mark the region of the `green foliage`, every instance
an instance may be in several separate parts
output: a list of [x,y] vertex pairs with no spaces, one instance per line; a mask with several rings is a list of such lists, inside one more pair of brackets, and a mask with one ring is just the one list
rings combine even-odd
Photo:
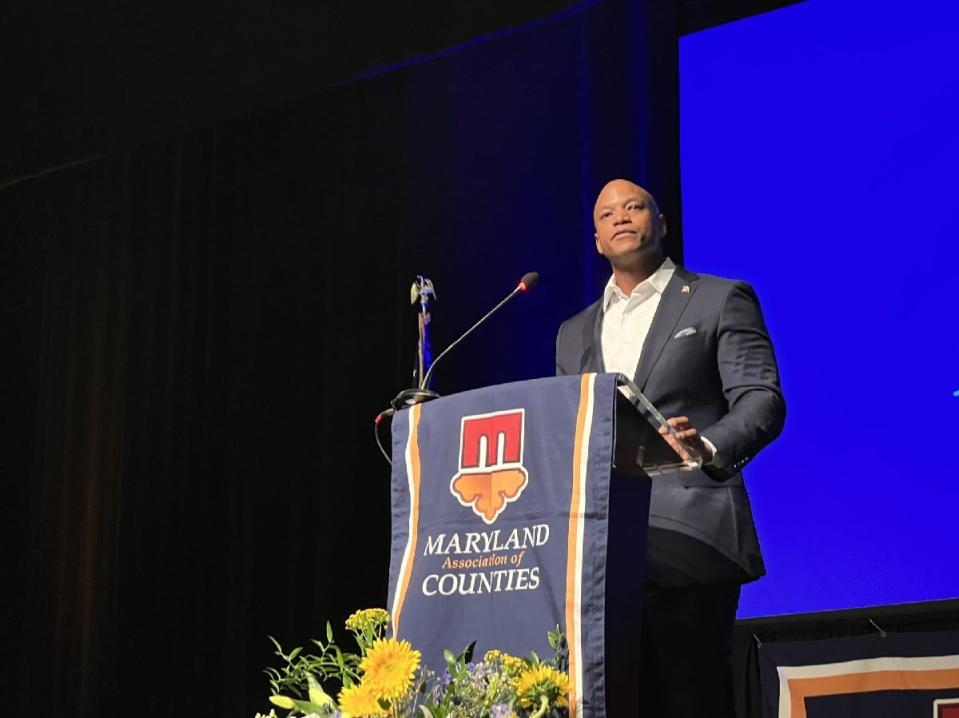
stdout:
[[[375,641],[386,637],[389,621],[389,614],[383,609],[366,609],[354,613],[346,620],[346,627],[353,635],[363,655],[368,651]],[[327,640],[332,642],[332,633],[329,623],[327,623]]]
[[558,624],[555,629],[547,633],[548,641],[554,655],[550,665],[557,670],[563,672],[568,672],[569,668],[569,658],[568,643],[565,635]]
[[[558,626],[547,634],[553,656],[545,662],[532,650],[527,658],[514,657],[492,650],[480,661],[474,661],[475,641],[456,654],[447,649],[443,654],[446,670],[441,677],[421,666],[408,694],[391,702],[379,698],[379,705],[393,718],[506,718],[513,715],[523,718],[560,718],[569,715],[564,708],[542,701],[533,710],[518,705],[517,681],[524,671],[543,665],[564,673],[568,670],[568,646],[562,630]],[[285,652],[277,640],[270,637],[282,665],[265,669],[271,689],[270,703],[295,715],[328,717],[338,715],[337,701],[323,689],[323,684],[328,685],[336,696],[341,688],[362,684],[361,661],[375,641],[386,638],[389,616],[383,609],[368,609],[353,613],[345,624],[359,646],[359,653],[344,652],[335,642],[331,624],[326,625],[325,640],[312,639],[315,650],[306,653],[301,646]]]
[[342,685],[350,685],[359,681],[359,664],[362,656],[342,651],[332,639],[332,632],[328,623],[327,642],[315,639],[311,642],[319,649],[319,653],[304,654],[300,646],[285,654],[277,639],[269,637],[275,648],[274,654],[283,660],[284,664],[279,668],[268,667],[264,671],[268,677],[270,686],[274,695],[290,695],[300,700],[309,700],[311,682],[319,687],[319,681],[335,681]]

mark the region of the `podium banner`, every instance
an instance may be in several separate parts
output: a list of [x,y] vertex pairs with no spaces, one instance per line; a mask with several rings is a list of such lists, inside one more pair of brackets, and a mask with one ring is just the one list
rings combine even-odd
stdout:
[[393,419],[392,538],[389,599],[395,636],[411,641],[422,653],[424,664],[440,674],[444,672],[443,648],[457,653],[474,640],[477,659],[492,647],[520,656],[534,650],[541,656],[551,655],[546,632],[561,625],[570,646],[570,715],[604,715],[604,602],[611,463],[614,449],[616,374],[588,375],[533,380],[475,390],[429,402],[398,413]]

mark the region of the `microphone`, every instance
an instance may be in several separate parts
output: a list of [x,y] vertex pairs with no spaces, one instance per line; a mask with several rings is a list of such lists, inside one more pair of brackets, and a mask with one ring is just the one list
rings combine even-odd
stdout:
[[530,290],[538,281],[540,275],[536,272],[527,272],[522,278],[515,288],[503,299],[443,351],[433,362],[420,384],[420,389],[428,390],[429,380],[436,365],[441,359],[509,301],[518,294]]
[[465,332],[438,355],[421,380],[418,388],[404,390],[393,399],[391,406],[394,411],[440,397],[437,393],[428,388],[433,371],[440,360],[501,308],[518,294],[527,291],[536,285],[540,275],[536,272],[529,272],[524,274],[517,286],[504,298],[470,327]]
[[536,285],[539,279],[539,274],[536,272],[527,272],[521,279],[517,287],[518,290],[523,292],[527,291]]

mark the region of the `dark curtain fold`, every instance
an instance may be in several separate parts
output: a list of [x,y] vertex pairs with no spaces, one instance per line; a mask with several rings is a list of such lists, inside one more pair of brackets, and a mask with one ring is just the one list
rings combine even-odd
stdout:
[[553,340],[558,323],[596,297],[607,272],[592,246],[591,206],[602,181],[623,174],[648,185],[672,219],[674,256],[678,251],[676,36],[669,3],[595,3],[555,19],[299,101],[112,155],[0,190],[4,343],[2,363],[8,497],[4,544],[16,589],[6,590],[4,640],[15,666],[7,710],[77,716],[249,715],[268,706],[262,668],[272,662],[267,633],[292,646],[321,633],[327,617],[337,626],[352,609],[385,604],[389,536],[388,469],[372,443],[372,418],[409,379],[416,336],[407,290],[417,272],[437,283],[433,344],[442,348],[532,269],[542,272],[542,284],[474,335],[437,369],[437,389],[443,393],[553,373]]

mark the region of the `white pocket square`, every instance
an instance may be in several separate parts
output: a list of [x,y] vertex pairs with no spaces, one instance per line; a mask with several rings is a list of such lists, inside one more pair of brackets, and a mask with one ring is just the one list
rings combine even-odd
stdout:
[[688,327],[681,330],[675,334],[673,338],[676,339],[688,336],[694,335],[698,332],[695,327]]

